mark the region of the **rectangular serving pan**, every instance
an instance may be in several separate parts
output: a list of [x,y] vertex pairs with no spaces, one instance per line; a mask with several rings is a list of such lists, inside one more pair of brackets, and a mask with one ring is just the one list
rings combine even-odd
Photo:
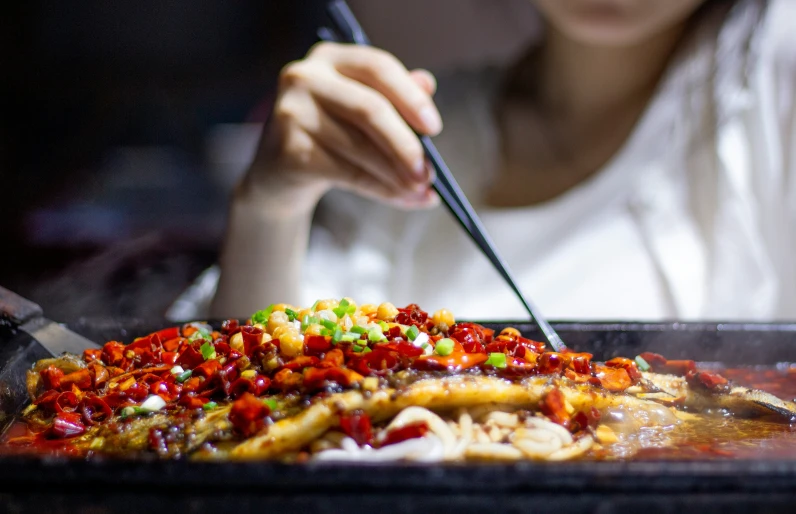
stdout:
[[[285,465],[273,463],[204,463],[183,461],[73,460],[58,458],[0,458],[0,511],[27,512],[57,511],[182,512],[272,511],[289,512],[360,512],[367,508],[390,512],[438,511],[471,512],[500,509],[511,512],[672,512],[678,511],[722,512],[793,512],[796,500],[796,461],[664,461],[540,463],[459,465]],[[692,358],[703,361],[720,361],[733,365],[768,365],[780,362],[796,362],[796,324],[678,323],[590,323],[560,322],[553,325],[571,348],[594,353],[599,360],[653,350],[672,358]],[[24,334],[0,326],[0,423],[17,413],[27,400],[24,390],[24,369],[47,354]],[[84,319],[68,324],[72,329],[96,341],[118,340],[125,341],[169,325],[163,321]],[[530,336],[538,336],[527,322],[484,323],[495,328],[514,326]]]

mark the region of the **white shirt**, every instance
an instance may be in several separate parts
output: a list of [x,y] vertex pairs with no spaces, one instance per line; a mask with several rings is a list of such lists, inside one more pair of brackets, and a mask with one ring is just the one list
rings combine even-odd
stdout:
[[[520,286],[549,319],[649,320],[680,319],[762,320],[796,318],[796,274],[792,260],[796,246],[793,227],[796,211],[794,98],[796,83],[796,4],[793,0],[739,1],[728,16],[718,12],[709,15],[671,65],[656,94],[625,145],[603,169],[565,194],[536,207],[488,209],[481,195],[497,166],[496,126],[491,114],[496,72],[460,73],[441,80],[437,100],[447,127],[435,142],[516,276]],[[443,207],[431,211],[403,212],[342,192],[332,192],[321,203],[314,223],[304,277],[302,304],[310,305],[318,298],[350,296],[361,302],[418,303],[428,311],[446,307],[463,319],[522,319],[526,313],[504,282]],[[215,281],[212,271],[204,281]]]

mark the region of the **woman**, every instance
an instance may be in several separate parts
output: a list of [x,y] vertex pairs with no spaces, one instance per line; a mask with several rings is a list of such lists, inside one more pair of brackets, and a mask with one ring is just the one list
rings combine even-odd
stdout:
[[462,317],[484,319],[523,317],[523,311],[513,295],[438,202],[429,185],[431,176],[412,130],[437,136],[437,144],[516,274],[520,284],[549,317],[588,319],[770,319],[796,316],[796,279],[790,255],[796,250],[791,225],[796,212],[793,149],[794,23],[796,8],[791,0],[532,0],[546,21],[545,38],[508,70],[484,70],[440,78],[440,94],[434,103],[435,77],[423,70],[408,71],[386,51],[332,44],[319,44],[301,61],[288,65],[282,72],[273,120],[265,132],[257,159],[235,193],[212,313],[217,316],[244,316],[272,302],[311,303],[315,297],[353,296],[360,301],[417,302],[432,310],[446,306]]

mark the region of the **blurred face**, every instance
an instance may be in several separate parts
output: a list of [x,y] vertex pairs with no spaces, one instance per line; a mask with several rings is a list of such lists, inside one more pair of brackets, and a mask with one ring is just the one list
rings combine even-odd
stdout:
[[604,46],[624,46],[637,44],[685,21],[705,0],[532,0],[547,21],[563,34],[572,39],[585,44]]

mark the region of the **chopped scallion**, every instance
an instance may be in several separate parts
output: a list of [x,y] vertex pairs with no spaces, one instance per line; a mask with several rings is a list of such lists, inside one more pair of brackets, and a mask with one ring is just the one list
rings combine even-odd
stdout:
[[449,355],[453,352],[454,346],[454,341],[449,338],[445,338],[438,340],[435,346],[435,351],[438,355],[445,356]]
[[215,402],[211,401],[206,403],[203,405],[203,410],[208,411],[216,408],[219,405]]
[[192,375],[192,370],[186,370],[176,377],[176,381],[180,383],[183,383],[189,379]]
[[205,360],[209,360],[217,357],[215,349],[213,345],[207,342],[205,342],[200,348],[200,352]]
[[352,350],[355,352],[361,352],[363,351],[365,347],[358,345],[356,345],[356,344],[352,346]]
[[263,403],[272,411],[273,411],[277,410],[278,406],[278,404],[276,400],[272,398],[268,398],[263,400]]
[[335,322],[325,319],[320,319],[320,324],[324,326],[326,328],[330,330],[334,330],[337,328],[337,324]]
[[417,326],[413,325],[406,331],[406,336],[408,337],[410,341],[414,341],[416,339],[420,332]]
[[298,313],[290,308],[285,308],[285,313],[287,314],[289,321],[293,321],[298,317]]
[[254,313],[251,317],[252,322],[255,324],[263,324],[267,323],[268,319],[273,311],[275,304],[271,304],[267,309],[261,310]]
[[650,371],[651,367],[647,361],[639,355],[635,357],[635,361],[640,371],[645,372]]
[[344,334],[342,330],[338,327],[335,331],[332,337],[332,342],[335,343],[339,343],[342,339]]
[[320,335],[325,336],[331,336],[332,334],[331,330],[330,330],[326,328],[321,328],[320,333]]
[[356,325],[352,327],[351,326],[350,332],[356,333],[359,334],[363,334],[367,333],[367,329],[363,327]]
[[372,352],[372,349],[366,346],[365,346],[361,353],[367,353]]
[[389,327],[387,323],[383,321],[378,321],[378,323],[381,328],[383,332],[389,331]]
[[314,313],[317,309],[317,307],[320,301],[321,300],[316,300],[312,306],[311,305],[311,309]]
[[380,342],[388,340],[384,335],[380,327],[372,327],[368,332],[368,340],[372,342]]
[[352,333],[344,333],[341,338],[341,341],[348,342],[354,342],[360,340],[361,336],[360,334]]
[[485,364],[494,366],[496,368],[504,368],[507,366],[506,355],[503,353],[490,353],[488,358]]

